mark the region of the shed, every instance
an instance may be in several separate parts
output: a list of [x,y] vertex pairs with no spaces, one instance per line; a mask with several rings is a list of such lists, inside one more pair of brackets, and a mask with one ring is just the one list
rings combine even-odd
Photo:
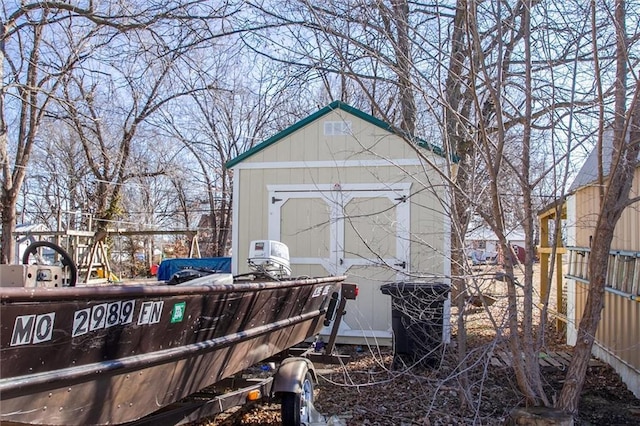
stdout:
[[[640,213],[637,201],[625,208],[615,228],[609,256],[604,306],[592,351],[593,355],[610,364],[618,373],[636,397],[640,397],[640,352],[637,345],[640,340],[640,238],[639,228]],[[578,335],[577,328],[583,314],[590,287],[588,265],[594,232],[600,208],[599,185],[597,179],[597,150],[593,149],[573,183],[566,204],[567,226],[567,246],[566,299],[567,343],[574,345]],[[603,139],[603,170],[606,177],[609,173],[613,149],[613,133],[610,129],[605,132]],[[640,161],[635,169],[630,196],[631,200],[640,196]]]
[[226,164],[234,173],[233,192],[232,273],[248,272],[247,260],[250,241],[264,239],[281,241],[289,247],[293,276],[348,275],[348,281],[359,284],[359,296],[355,302],[350,301],[339,334],[341,342],[362,342],[363,338],[391,343],[391,298],[381,293],[380,286],[385,283],[416,278],[448,283],[450,272],[450,220],[445,212],[446,184],[439,171],[448,165],[441,150],[423,141],[409,143],[387,123],[341,102],[334,102],[261,143]]

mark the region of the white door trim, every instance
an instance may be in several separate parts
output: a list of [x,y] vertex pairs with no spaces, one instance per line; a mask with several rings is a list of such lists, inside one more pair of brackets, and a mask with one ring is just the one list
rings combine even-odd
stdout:
[[[395,268],[401,274],[410,270],[410,205],[408,201],[410,194],[411,183],[407,182],[400,183],[342,184],[307,184],[267,185],[269,203],[268,212],[268,239],[281,240],[281,207],[288,200],[292,198],[322,198],[330,209],[330,244],[331,250],[328,258],[304,258],[290,257],[291,264],[314,263],[323,265],[330,274],[343,275],[351,266],[382,263]],[[373,262],[368,259],[346,259],[344,252],[344,220],[342,207],[353,199],[364,197],[385,197],[394,202],[399,201],[396,206],[396,252],[397,258],[389,259],[383,259],[379,262]],[[404,262],[404,268],[399,268],[399,264]],[[400,202],[399,198],[406,198]]]
[[400,183],[360,183],[356,184],[352,183],[342,184],[338,183],[330,184],[291,184],[267,185],[267,189],[269,193],[274,192],[302,192],[313,191],[318,192],[349,191],[360,191],[364,190],[369,191],[376,191],[385,190],[402,192],[410,190],[411,182],[402,182]]
[[237,261],[239,252],[239,211],[238,207],[239,201],[240,173],[237,173],[233,180],[232,199],[232,227],[231,231],[232,237],[232,252],[233,260],[231,263],[231,271],[234,276],[239,274],[238,265],[240,262]]

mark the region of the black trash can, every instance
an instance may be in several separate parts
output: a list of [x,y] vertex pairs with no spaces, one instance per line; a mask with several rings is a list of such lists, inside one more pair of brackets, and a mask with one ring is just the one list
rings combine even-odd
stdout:
[[395,282],[381,285],[381,293],[392,296],[392,315],[393,345],[394,354],[393,363],[395,369],[415,365],[431,368],[437,365],[442,353],[443,341],[442,337],[445,318],[445,304],[448,300],[450,289],[450,284],[427,282]]

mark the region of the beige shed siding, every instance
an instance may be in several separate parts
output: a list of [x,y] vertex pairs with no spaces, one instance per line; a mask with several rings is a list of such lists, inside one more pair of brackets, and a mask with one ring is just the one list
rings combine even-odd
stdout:
[[[295,247],[295,257],[311,257],[330,258],[330,249],[329,234],[326,229],[330,226],[330,212],[325,202],[319,198],[311,199],[289,199],[282,207],[284,217],[296,217],[299,221],[294,228],[291,224],[282,230],[283,237],[280,240],[289,247]],[[315,226],[319,223],[323,225],[319,227]]]
[[396,225],[395,217],[391,215],[395,212],[393,202],[387,198],[366,198],[351,199],[344,207],[345,216],[349,218],[345,227],[344,249],[347,257],[353,253],[357,254],[366,253],[368,257],[374,257],[389,258],[397,256],[395,230],[390,227]]
[[[342,111],[335,111],[328,114],[320,120],[311,123],[294,133],[284,138],[269,148],[256,153],[242,162],[246,163],[281,162],[295,161],[308,162],[321,161],[370,160],[374,158],[382,159],[415,158],[416,153],[397,136],[383,131],[378,127],[352,116]],[[324,136],[324,122],[348,120],[352,123],[353,136],[349,135],[341,136]],[[305,143],[305,141],[314,141],[314,143]]]
[[263,189],[263,173],[259,170],[252,170],[250,174],[243,171],[236,172],[235,179],[237,179],[239,184],[238,192],[242,195],[238,203],[234,203],[235,213],[237,216],[236,231],[238,234],[238,241],[247,242],[236,248],[238,256],[233,252],[234,258],[238,259],[238,272],[248,272],[246,260],[248,259],[249,243],[251,240],[264,239],[267,233],[268,224],[267,209],[267,195]]
[[[279,169],[243,169],[235,171],[240,183],[239,193],[241,197],[235,205],[238,210],[238,240],[242,242],[267,238],[268,232],[267,210],[270,202],[266,189],[266,185],[284,185],[292,183],[316,185],[354,182],[375,184],[411,181],[411,224],[405,224],[411,227],[411,265],[413,270],[429,265],[425,273],[434,274],[443,273],[444,262],[448,260],[443,242],[447,238],[440,199],[445,196],[443,186],[424,188],[425,182],[406,177],[409,176],[423,177],[425,172],[421,166],[409,166],[401,168],[392,166],[388,167],[311,168]],[[239,259],[246,259],[248,255],[248,244],[242,244],[237,248]],[[246,263],[242,262],[238,265],[238,273],[248,272]],[[306,241],[301,234],[296,241]],[[305,256],[296,253],[297,258]]]
[[[266,185],[284,185],[294,183],[299,184],[318,185],[330,183],[336,183],[348,181],[344,176],[350,174],[343,169],[341,170],[334,168],[312,169],[304,168],[298,168],[294,169],[250,169],[240,170],[236,172],[236,178],[240,177],[241,186],[240,191],[249,191],[240,193],[242,203],[247,205],[259,195],[266,196]],[[361,168],[353,171],[355,175],[361,176],[360,182],[377,182],[377,179],[371,177],[367,180],[366,169]]]
[[241,190],[245,192],[245,188],[253,190],[249,193],[241,192],[241,203],[245,197],[254,197],[264,192],[268,184],[284,185],[293,182],[297,184],[316,185],[342,183],[370,183],[375,184],[386,183],[412,182],[412,193],[420,192],[425,195],[425,199],[429,201],[429,205],[442,217],[441,208],[436,197],[432,196],[431,192],[436,190],[439,195],[445,194],[441,186],[425,186],[425,182],[410,178],[411,174],[415,175],[424,174],[424,170],[415,166],[400,168],[392,166],[388,167],[357,167],[335,168],[299,168],[280,170],[282,169],[244,169],[236,172],[236,176],[241,175]]
[[445,264],[450,262],[449,246],[444,243],[449,239],[447,234],[449,230],[443,218],[441,203],[445,196],[442,186],[425,190],[422,183],[412,187],[412,198],[411,219],[412,223],[411,240],[411,265],[421,267],[429,266],[429,268],[419,269],[426,273],[432,273],[444,270]]

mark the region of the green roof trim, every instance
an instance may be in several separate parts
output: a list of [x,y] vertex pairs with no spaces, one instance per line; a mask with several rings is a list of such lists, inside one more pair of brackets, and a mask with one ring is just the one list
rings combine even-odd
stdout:
[[433,152],[438,155],[445,157],[443,149],[419,138],[412,137],[405,132],[399,131],[389,124],[373,116],[340,101],[335,101],[300,121],[294,124],[229,161],[225,165],[226,169],[230,169],[239,163],[271,145],[288,136],[300,129],[333,111],[340,109],[365,121],[384,130],[402,137],[409,140],[415,140],[418,146]]

